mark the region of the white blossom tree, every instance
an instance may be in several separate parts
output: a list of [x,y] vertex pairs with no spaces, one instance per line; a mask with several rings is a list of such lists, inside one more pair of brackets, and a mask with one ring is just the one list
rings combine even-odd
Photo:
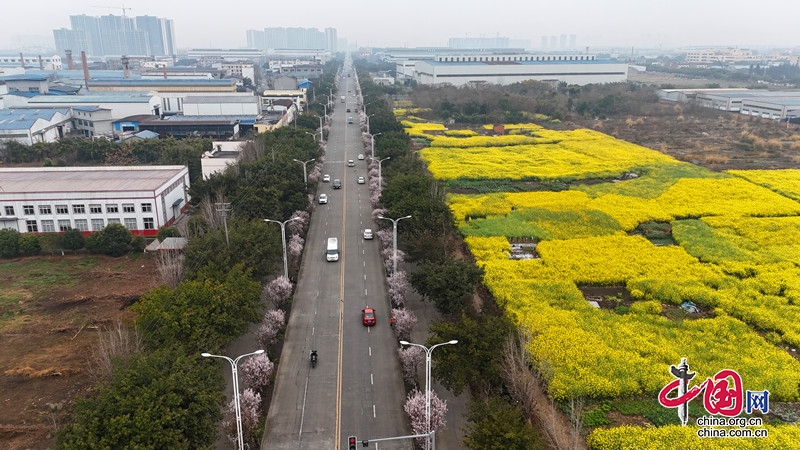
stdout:
[[285,314],[283,310],[278,309],[276,310],[271,310],[266,312],[262,321],[256,333],[257,340],[261,347],[266,348],[276,343],[278,335],[285,325]]
[[407,272],[401,270],[387,277],[388,291],[389,296],[394,306],[398,307],[403,305],[406,294],[407,295],[409,286],[406,273]]
[[291,220],[286,224],[286,228],[289,230],[290,234],[294,234],[303,235],[308,226],[310,222],[310,214],[306,211],[302,210],[298,210],[292,214],[291,219],[298,219],[296,220]]
[[[245,448],[257,448],[257,444],[254,433],[258,425],[261,406],[261,396],[253,390],[248,388],[240,396],[240,403],[242,430],[242,435]],[[235,405],[235,401],[233,399],[227,406],[225,414],[226,418],[222,423],[224,432],[228,438],[234,445],[238,442]]]
[[269,358],[266,353],[263,353],[250,357],[244,363],[242,367],[246,384],[250,388],[258,392],[262,392],[265,387],[269,385],[274,369],[274,364]]
[[293,284],[285,276],[280,276],[267,284],[262,291],[261,297],[262,301],[269,301],[277,308],[282,309],[292,294],[293,288]]
[[[412,331],[417,322],[417,318],[413,311],[404,308],[400,309],[394,308],[391,313],[395,320],[394,327],[394,331],[399,341],[400,340],[410,340],[411,331]],[[419,347],[411,347],[415,349]]]
[[[423,434],[428,431],[425,420],[426,418],[426,412],[425,393],[417,389],[413,389],[408,395],[404,408],[411,421],[412,430],[414,434]],[[434,391],[430,391],[430,430],[434,431],[444,427],[446,422],[446,411],[447,413],[446,401],[442,400],[436,395]],[[427,448],[425,445],[429,438],[417,438],[417,444],[423,448]]]
[[290,266],[294,267],[299,265],[300,258],[304,245],[304,239],[297,234],[293,234],[290,238],[287,246]]
[[416,376],[420,366],[423,362],[423,352],[421,348],[414,346],[409,346],[407,347],[398,349],[398,355],[401,365],[404,380],[410,385],[416,385]]

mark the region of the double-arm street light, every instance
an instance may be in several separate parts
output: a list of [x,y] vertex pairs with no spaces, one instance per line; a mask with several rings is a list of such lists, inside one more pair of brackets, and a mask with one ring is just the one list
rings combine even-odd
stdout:
[[207,353],[201,353],[201,356],[208,357],[218,358],[227,360],[231,364],[232,372],[234,399],[236,418],[237,432],[238,446],[239,450],[244,450],[244,449],[241,414],[241,410],[239,392],[237,367],[239,360],[248,356],[264,353],[263,348],[256,351],[239,356],[235,360],[226,356]]
[[430,417],[430,389],[431,367],[431,355],[433,350],[438,347],[445,345],[454,345],[458,343],[458,341],[454,340],[434,345],[429,348],[422,345],[413,343],[401,339],[400,344],[403,345],[415,346],[421,348],[425,351],[426,355],[425,384],[426,406],[426,429],[428,436],[426,440],[426,449],[430,448],[431,442]]
[[395,219],[388,218],[381,215],[377,218],[391,221],[393,225],[393,274],[396,274],[397,270],[397,225],[400,220],[407,219],[413,217],[410,215],[406,216]]
[[284,277],[288,278],[288,264],[286,243],[285,230],[285,226],[289,221],[296,220],[300,220],[299,216],[287,220],[283,222],[277,220],[267,219],[262,219],[266,222],[273,222],[279,224],[281,228],[282,239],[283,253]]
[[370,134],[371,138],[371,150],[372,156],[376,156],[375,153],[375,137],[380,135],[383,133],[381,132],[382,133]]
[[369,157],[373,160],[378,162],[379,166],[379,188],[383,187],[382,186],[382,162],[386,160],[390,159],[390,157],[382,158],[384,159],[379,159],[375,157]]
[[297,159],[293,159],[293,161],[300,163],[303,165],[304,183],[308,184],[307,183],[307,171],[306,164],[315,160],[315,158],[313,158],[307,161],[302,161]]
[[306,134],[311,135],[314,139],[315,144],[317,141],[316,137],[316,133],[304,132]]

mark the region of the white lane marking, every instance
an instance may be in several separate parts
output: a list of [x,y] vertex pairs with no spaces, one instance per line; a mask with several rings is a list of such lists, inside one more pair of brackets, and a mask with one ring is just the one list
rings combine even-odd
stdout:
[[365,287],[365,296],[369,294],[367,294],[367,289]]
[[375,385],[374,384],[373,374],[371,373],[370,375],[371,385]]
[[315,334],[315,327],[312,327],[312,336],[316,335]]
[[368,353],[370,357],[372,356],[371,351],[371,347],[372,346],[368,347]]
[[303,405],[301,415],[301,421],[299,429],[298,439],[298,441],[301,436],[303,427],[304,417],[306,402],[308,387],[308,376],[305,383],[305,386],[303,400]]
[[365,273],[364,275],[364,280],[368,279],[367,278],[367,276]]
[[366,262],[364,260],[364,268],[366,266]]
[[373,406],[373,418],[376,418],[376,409],[374,403]]

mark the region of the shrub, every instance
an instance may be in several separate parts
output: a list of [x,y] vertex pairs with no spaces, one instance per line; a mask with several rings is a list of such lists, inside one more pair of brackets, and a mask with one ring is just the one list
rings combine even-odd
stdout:
[[21,234],[19,243],[21,252],[26,255],[38,255],[41,251],[41,246],[40,239],[39,235],[32,233]]
[[18,255],[20,251],[20,234],[18,231],[10,229],[0,229],[0,256],[5,257],[14,257]]
[[61,247],[65,250],[75,251],[85,247],[84,236],[80,230],[70,228],[62,233],[60,239]]
[[129,230],[121,224],[117,223],[111,223],[97,233],[95,244],[96,250],[100,253],[115,257],[121,256],[129,252],[132,248],[131,244],[132,236]]
[[166,227],[162,227],[158,232],[156,237],[159,241],[163,241],[166,237],[180,237],[181,235],[179,231],[176,227],[172,226],[168,226]]

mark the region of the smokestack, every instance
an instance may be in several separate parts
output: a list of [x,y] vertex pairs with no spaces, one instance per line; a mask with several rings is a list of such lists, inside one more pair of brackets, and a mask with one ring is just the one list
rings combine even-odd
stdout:
[[127,56],[123,55],[121,58],[121,63],[123,71],[123,75],[124,79],[128,79],[130,78],[130,74],[129,59]]
[[81,51],[81,59],[83,68],[85,84],[87,92],[89,89],[89,81],[90,77],[89,75],[88,64],[85,51]]
[[19,55],[20,57],[20,63],[22,68],[24,69],[26,68],[25,66],[24,57],[22,52],[21,51]]
[[41,55],[38,55],[39,66],[40,70],[44,70],[43,62],[42,57]]
[[163,66],[163,78],[166,79],[167,79],[167,69],[166,62]]
[[72,57],[72,51],[68,49],[66,50],[65,51],[66,59],[68,70],[74,70],[74,65]]

